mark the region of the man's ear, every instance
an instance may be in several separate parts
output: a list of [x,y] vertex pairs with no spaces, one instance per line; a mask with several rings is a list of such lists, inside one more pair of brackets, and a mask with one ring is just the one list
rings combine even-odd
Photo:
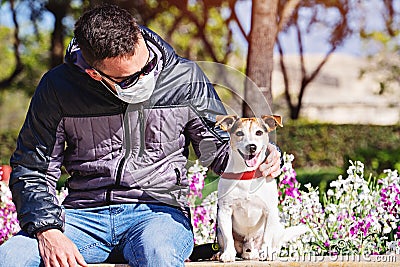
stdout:
[[85,72],[93,79],[97,81],[101,81],[102,79],[101,75],[95,70],[93,69],[85,69]]
[[263,115],[261,117],[264,123],[267,128],[268,132],[275,130],[278,125],[281,127],[283,127],[282,117],[278,115]]
[[216,118],[216,122],[215,126],[220,126],[220,128],[224,131],[228,132],[231,128],[238,118],[238,116],[236,115],[217,115]]

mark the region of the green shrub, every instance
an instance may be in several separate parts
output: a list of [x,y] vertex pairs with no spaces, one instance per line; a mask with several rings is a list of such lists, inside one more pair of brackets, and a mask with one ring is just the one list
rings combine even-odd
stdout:
[[[374,173],[380,173],[385,168],[395,169],[400,167],[400,125],[390,126],[346,125],[318,124],[295,122],[288,122],[284,127],[277,130],[276,140],[282,151],[295,155],[294,168],[323,168],[340,167],[344,170],[348,169],[348,159],[364,161],[366,166],[371,166],[375,168]],[[371,170],[365,170],[368,174]]]
[[343,170],[340,168],[330,168],[316,169],[311,169],[307,168],[307,169],[296,169],[297,179],[301,185],[301,190],[306,190],[305,186],[304,185],[308,183],[310,183],[315,189],[316,187],[320,188],[321,192],[326,192],[329,187],[330,182],[334,180],[336,180],[339,175],[343,174]]
[[382,173],[386,169],[395,169],[400,170],[400,147],[396,148],[385,148],[387,149],[381,148],[370,147],[366,148],[356,149],[353,154],[344,155],[346,159],[344,168],[348,168],[349,164],[349,160],[357,160],[365,163],[368,168],[366,168],[366,173],[371,173],[375,176]]
[[0,164],[7,164],[8,166],[10,158],[16,147],[16,143],[18,132],[14,131],[2,131],[4,132],[0,132]]

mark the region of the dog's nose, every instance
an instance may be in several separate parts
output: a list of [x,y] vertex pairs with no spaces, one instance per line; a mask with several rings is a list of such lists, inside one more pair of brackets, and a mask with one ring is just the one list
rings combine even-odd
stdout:
[[255,144],[250,144],[246,145],[246,150],[251,153],[254,153],[256,151],[257,147]]

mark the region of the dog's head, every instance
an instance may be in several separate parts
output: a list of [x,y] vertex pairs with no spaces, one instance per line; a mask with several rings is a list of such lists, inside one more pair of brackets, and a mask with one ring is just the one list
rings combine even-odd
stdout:
[[216,126],[220,126],[221,129],[229,133],[232,155],[234,157],[240,156],[243,160],[246,166],[253,169],[261,164],[265,159],[265,155],[269,140],[268,133],[276,129],[277,125],[283,127],[281,115],[264,115],[259,118],[239,118],[235,115],[231,115],[223,116],[221,115],[216,117]]

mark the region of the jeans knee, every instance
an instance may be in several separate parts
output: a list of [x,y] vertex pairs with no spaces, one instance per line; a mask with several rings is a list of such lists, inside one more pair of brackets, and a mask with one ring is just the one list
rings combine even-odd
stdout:
[[41,259],[38,247],[38,244],[36,239],[28,236],[27,234],[22,231],[16,235],[12,237],[0,246],[0,266],[14,267],[27,266],[31,266],[33,267],[41,265]]
[[186,245],[182,244],[178,245],[173,242],[157,242],[152,244],[151,245],[149,241],[146,245],[138,247],[139,246],[131,244],[125,248],[125,252],[124,250],[125,257],[129,262],[131,266],[172,266],[176,267],[180,266],[184,267],[184,261],[189,257],[191,252],[193,248],[193,242],[188,242]]
[[189,256],[193,248],[193,242],[190,243],[183,246],[181,245],[183,244],[177,245],[173,243],[161,244],[160,244],[150,249],[145,253],[151,258],[151,257],[163,259],[168,259],[172,261],[181,261],[179,262],[186,260]]
[[39,253],[35,253],[35,250],[26,250],[17,246],[13,245],[9,240],[7,242],[0,246],[0,266],[15,267],[26,266],[35,267],[39,267],[41,264],[41,259]]

